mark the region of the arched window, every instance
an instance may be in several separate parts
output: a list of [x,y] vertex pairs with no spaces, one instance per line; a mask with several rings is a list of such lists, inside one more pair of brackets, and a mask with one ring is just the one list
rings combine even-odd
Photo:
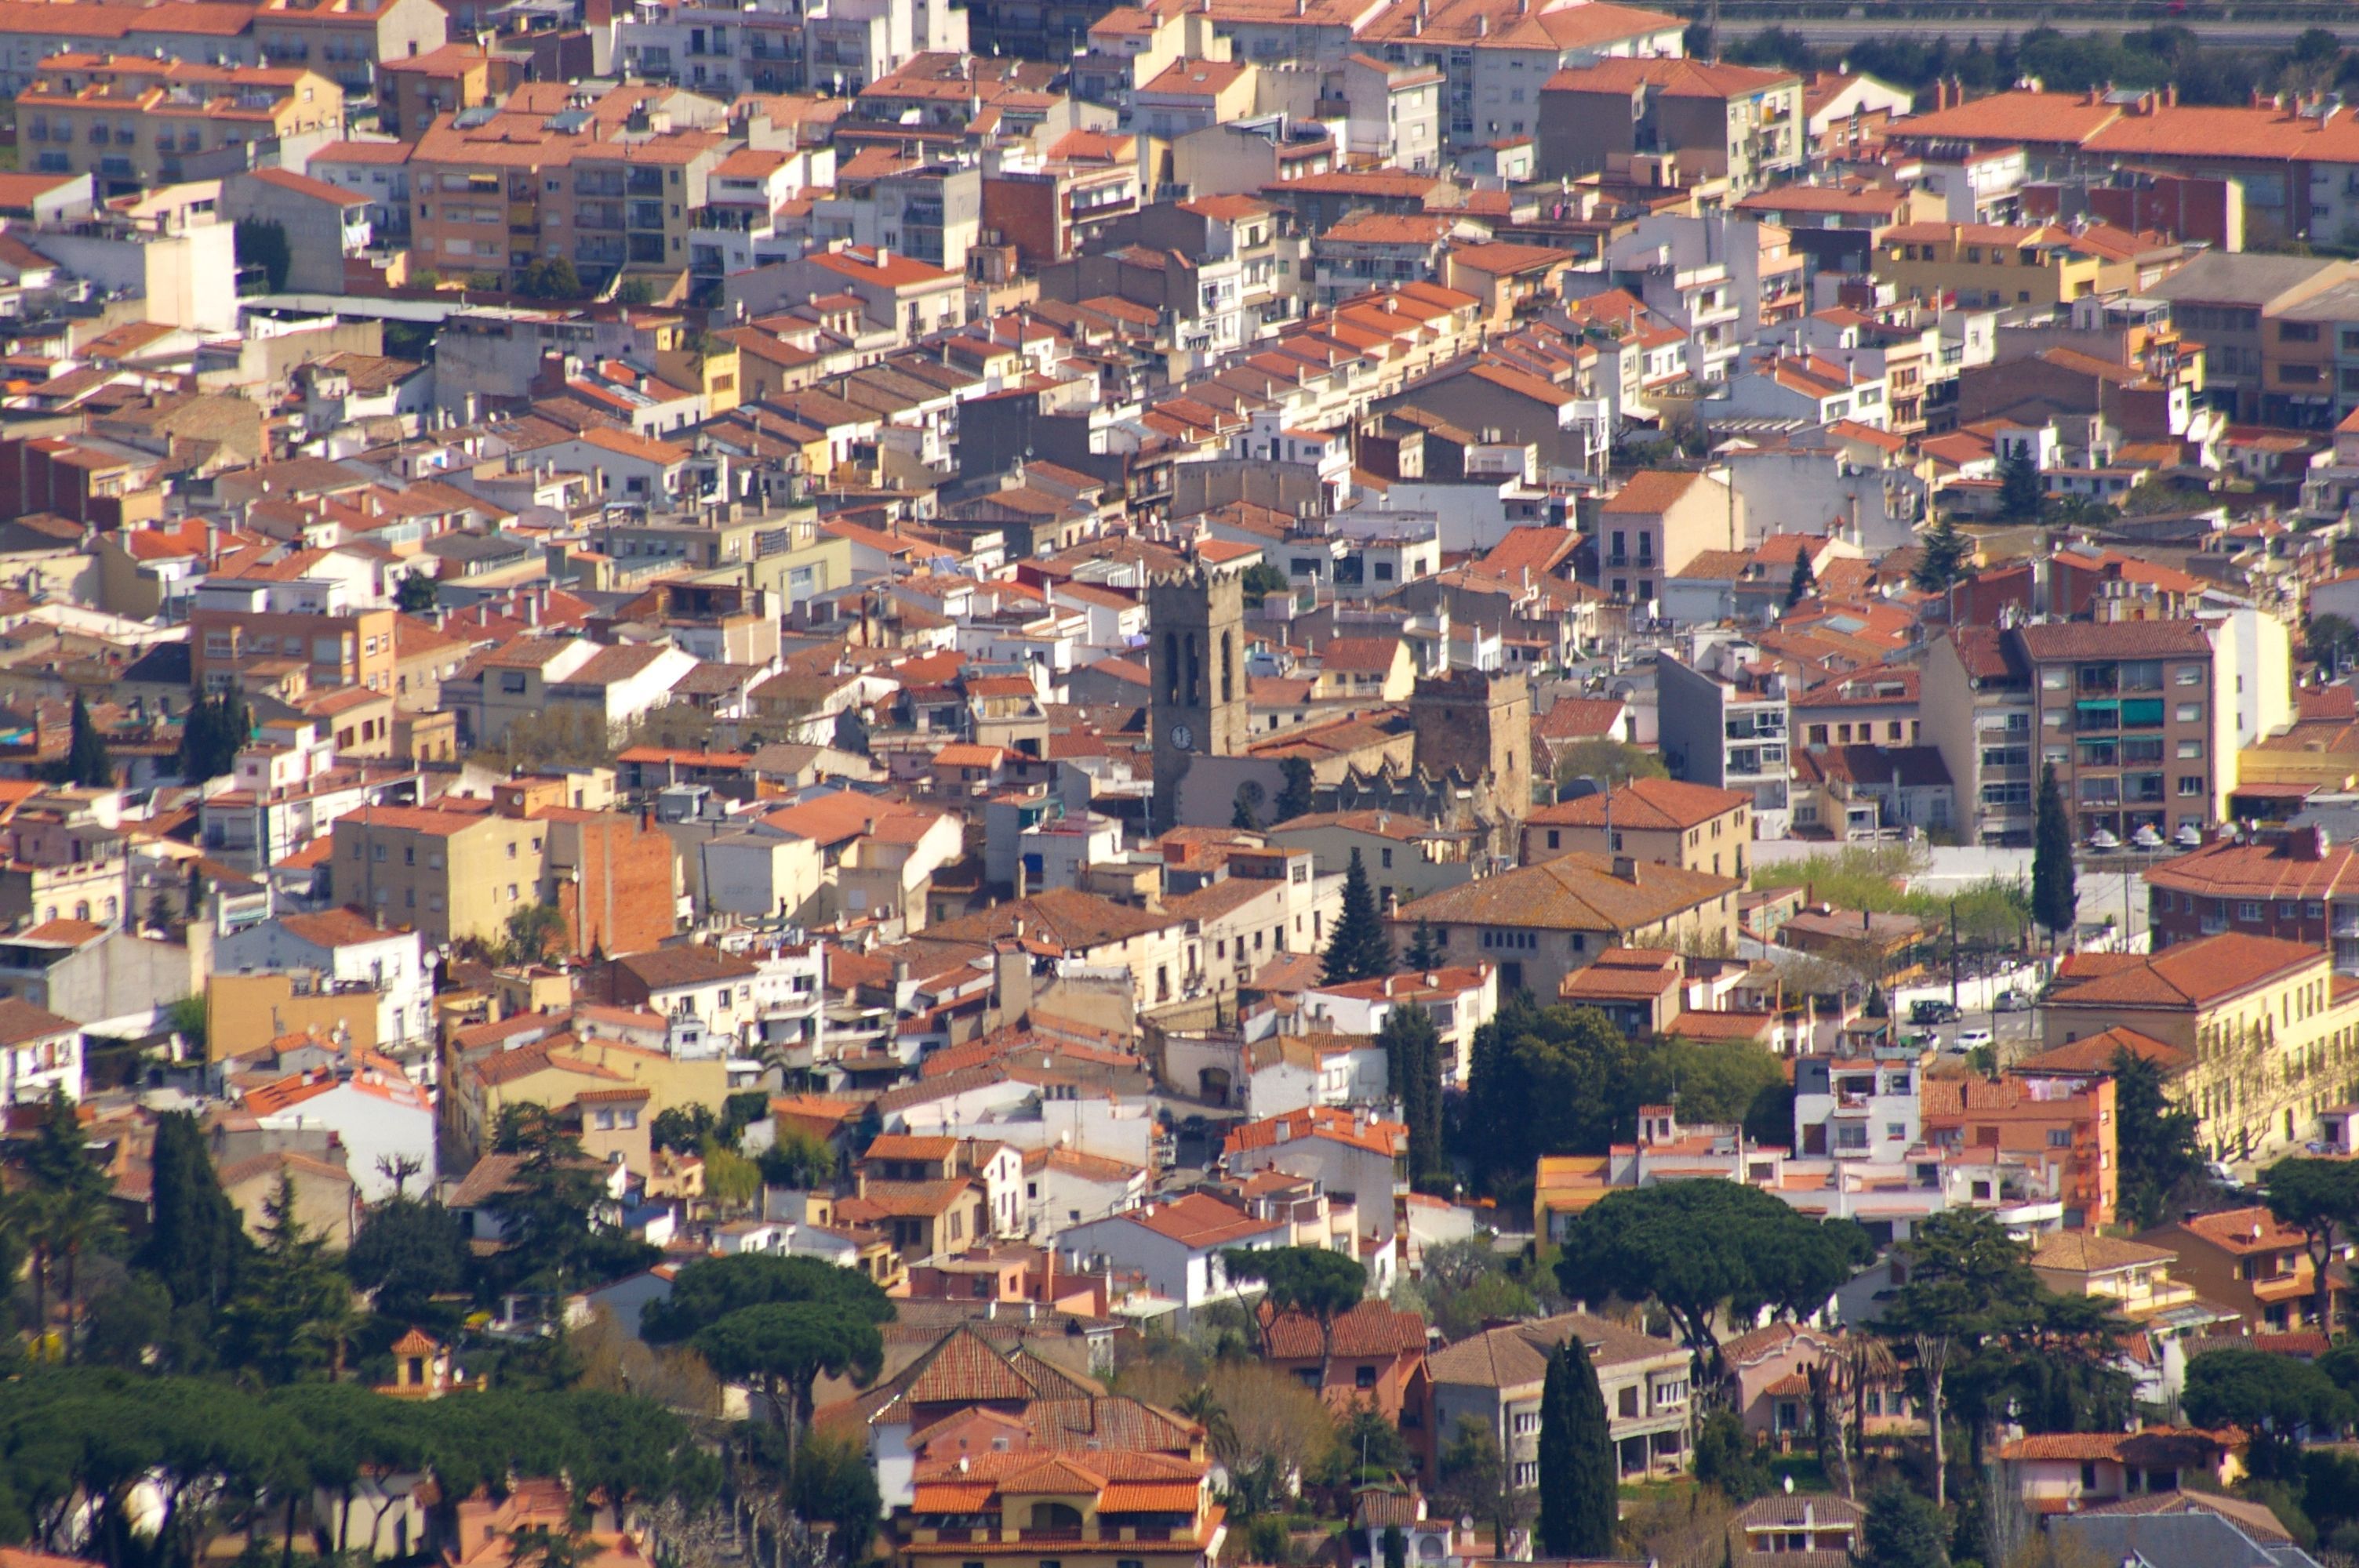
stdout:
[[1234,671],[1236,659],[1236,637],[1234,630],[1223,633],[1219,662],[1219,678],[1221,699],[1224,704],[1234,700],[1233,692]]
[[1204,683],[1202,677],[1203,650],[1199,647],[1196,634],[1191,631],[1185,634],[1186,675],[1184,685],[1184,703],[1190,707],[1201,706],[1203,700]]
[[1082,1524],[1082,1514],[1069,1504],[1051,1501],[1040,1501],[1033,1504],[1030,1528],[1036,1530],[1079,1530]]
[[1178,703],[1180,697],[1180,664],[1178,635],[1174,633],[1167,633],[1164,640],[1166,702]]
[[75,920],[87,923],[90,919],[91,906],[88,901],[79,901],[75,907]]

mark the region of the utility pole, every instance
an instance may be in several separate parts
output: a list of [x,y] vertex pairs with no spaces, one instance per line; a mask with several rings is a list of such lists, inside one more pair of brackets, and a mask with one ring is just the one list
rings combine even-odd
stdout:
[[1953,1011],[1959,1008],[1960,981],[1959,931],[1957,918],[1957,903],[1954,894],[1950,901],[1951,970],[1951,1002]]

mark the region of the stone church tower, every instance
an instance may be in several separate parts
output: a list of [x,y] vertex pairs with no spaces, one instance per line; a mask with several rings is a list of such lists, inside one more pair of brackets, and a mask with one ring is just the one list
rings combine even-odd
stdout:
[[1154,774],[1151,829],[1159,834],[1176,825],[1180,786],[1195,755],[1229,756],[1243,753],[1248,738],[1249,723],[1243,631],[1244,611],[1242,579],[1234,572],[1208,574],[1199,569],[1149,581],[1147,591],[1151,684],[1149,719]]

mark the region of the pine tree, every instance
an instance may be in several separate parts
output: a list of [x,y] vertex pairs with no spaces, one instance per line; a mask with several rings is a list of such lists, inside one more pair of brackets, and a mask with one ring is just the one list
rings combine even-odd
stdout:
[[1256,811],[1256,804],[1260,795],[1260,787],[1250,780],[1239,785],[1234,797],[1231,827],[1246,832],[1259,832],[1263,827]]
[[2052,763],[2044,767],[2036,807],[2034,860],[2032,869],[2032,910],[2034,918],[2054,935],[2071,931],[2076,924],[2078,898],[2074,863],[2072,826]]
[[1924,534],[1922,557],[1911,576],[1912,586],[1925,592],[1942,592],[1965,575],[1970,555],[1970,542],[1959,531],[1953,520],[1945,514],[1940,517]]
[[1397,966],[1359,850],[1353,849],[1348,865],[1343,897],[1343,908],[1322,967],[1322,983],[1332,985],[1381,977],[1392,973]]
[[62,765],[62,782],[82,788],[112,788],[116,782],[114,770],[106,747],[91,719],[83,697],[78,692],[72,701],[69,748]]
[[2031,520],[2038,516],[2046,494],[2039,469],[2027,446],[2021,446],[2001,461],[2001,514],[2011,520]]
[[238,1215],[219,1185],[201,1132],[188,1112],[164,1112],[158,1119],[152,1152],[153,1227],[136,1260],[140,1268],[158,1276],[178,1305],[212,1309],[226,1302],[236,1290],[248,1248]]
[[1576,1331],[1550,1356],[1545,1378],[1538,1455],[1539,1504],[1535,1543],[1543,1557],[1605,1559],[1614,1555],[1618,1525],[1618,1490],[1615,1464],[1602,1390],[1585,1346]]
[[1798,552],[1794,570],[1788,583],[1786,604],[1790,609],[1810,596],[1816,588],[1815,575],[1807,549]]
[[1404,959],[1406,967],[1413,971],[1427,972],[1440,968],[1447,960],[1440,940],[1426,920],[1420,917],[1414,929],[1411,942]]
[[325,1238],[300,1221],[297,1189],[291,1173],[282,1165],[275,1190],[265,1202],[260,1245],[249,1260],[245,1284],[225,1313],[231,1361],[275,1386],[294,1382],[312,1371],[325,1369],[332,1380],[340,1377],[353,1319],[352,1288]]

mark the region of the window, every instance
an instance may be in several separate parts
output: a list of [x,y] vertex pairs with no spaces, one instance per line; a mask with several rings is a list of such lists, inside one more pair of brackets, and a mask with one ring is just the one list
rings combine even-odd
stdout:
[[2240,901],[2236,907],[2236,918],[2242,921],[2257,922],[2262,918],[2263,907],[2258,901]]
[[2201,797],[2205,793],[2203,780],[2200,775],[2187,775],[2180,777],[2177,794],[2181,797]]
[[2176,706],[2175,713],[2176,721],[2182,723],[2200,723],[2202,719],[2202,706],[2199,703],[2182,703]]

